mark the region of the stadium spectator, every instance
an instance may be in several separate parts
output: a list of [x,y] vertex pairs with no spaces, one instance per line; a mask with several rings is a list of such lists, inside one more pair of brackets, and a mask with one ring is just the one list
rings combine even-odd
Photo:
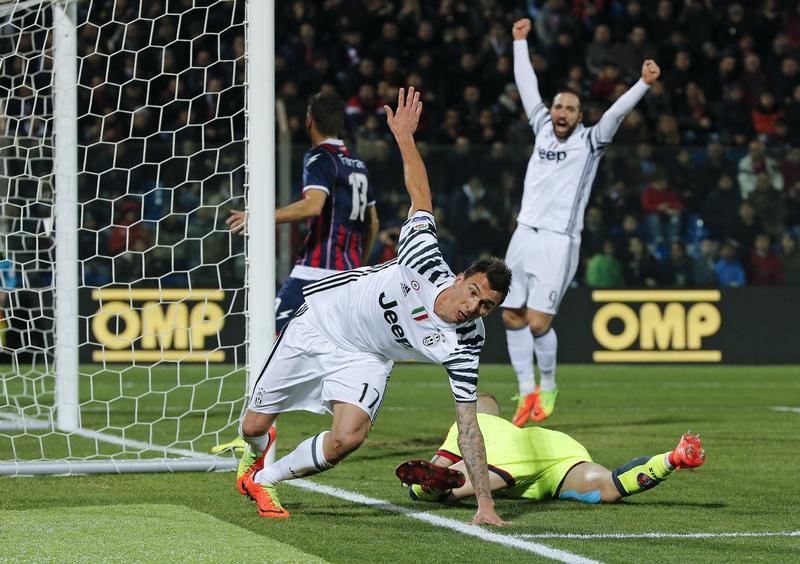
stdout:
[[613,44],[611,40],[611,32],[608,25],[601,23],[594,28],[594,40],[587,46],[586,65],[591,75],[595,77],[601,73],[608,61],[613,61],[618,59],[618,47]]
[[716,276],[720,286],[725,287],[744,287],[746,279],[744,270],[737,256],[737,249],[738,245],[735,240],[727,239],[721,244],[720,256],[715,265]]
[[728,49],[732,50],[738,47],[739,41],[743,36],[749,35],[751,28],[745,17],[745,13],[744,9],[740,3],[733,3],[727,7],[726,15],[717,31],[716,42],[724,49]]
[[734,235],[733,228],[739,216],[739,210],[741,203],[741,197],[739,191],[735,186],[734,177],[724,173],[718,179],[716,188],[710,192],[702,206],[701,215],[705,224],[710,230],[712,236],[718,239],[726,238]]
[[636,25],[631,30],[626,41],[621,47],[618,52],[618,57],[611,60],[617,60],[619,64],[622,75],[624,81],[635,80],[639,73],[642,60],[655,59],[658,55],[658,51],[651,43],[648,38],[647,28],[643,25]]
[[[705,452],[698,437],[690,433],[684,434],[674,450],[653,456],[636,458],[612,471],[593,462],[585,447],[566,434],[538,427],[518,429],[499,416],[499,407],[495,398],[488,394],[478,394],[478,425],[486,440],[488,462],[492,469],[489,480],[492,490],[502,490],[504,497],[537,501],[550,499],[573,500],[588,504],[613,503],[625,497],[647,491],[666,479],[678,468],[697,468],[705,462]],[[396,475],[408,486],[412,499],[420,501],[451,501],[475,495],[475,488],[462,474],[466,469],[458,439],[458,426],[454,423],[431,461],[409,461],[396,468]]]
[[788,228],[796,233],[800,233],[800,181],[796,181],[788,190],[786,194],[785,200],[787,212],[787,217],[786,222]]
[[603,241],[602,252],[595,253],[589,260],[586,269],[585,282],[588,287],[597,288],[615,288],[622,287],[625,281],[621,262],[617,259],[615,246],[613,239],[607,239]]
[[717,244],[714,240],[706,238],[701,241],[698,255],[692,260],[691,279],[695,286],[702,288],[714,287],[718,285],[716,269],[717,251]]
[[[708,191],[718,184],[718,180],[723,176],[729,176],[733,179],[736,175],[737,171],[736,165],[727,157],[725,147],[717,140],[711,140],[706,147],[705,158],[699,166],[697,171],[698,183],[704,185]],[[739,193],[737,186],[736,192]],[[698,203],[702,203],[701,199]]]
[[595,206],[591,206],[586,209],[584,223],[584,228],[581,239],[582,243],[581,252],[588,256],[592,256],[603,251],[605,241],[608,235],[605,228],[601,209]]
[[[519,399],[513,423],[521,427],[530,419],[541,422],[553,412],[558,394],[555,376],[557,339],[552,323],[567,286],[575,275],[579,261],[578,237],[582,230],[583,216],[603,149],[612,141],[621,122],[659,77],[660,69],[653,60],[645,60],[641,67],[641,78],[606,111],[595,125],[587,129],[583,124],[582,102],[576,92],[564,90],[557,92],[549,109],[545,106],[529,52],[527,38],[532,26],[529,19],[520,19],[513,24],[515,78],[535,140],[525,178],[518,225],[508,246],[506,257],[514,276],[509,294],[502,305],[509,355],[518,379]],[[535,385],[534,360],[539,368],[539,387]]]
[[752,112],[753,128],[757,134],[768,136],[775,136],[777,132],[777,124],[784,116],[784,111],[780,108],[776,102],[775,96],[770,92],[762,92],[759,98],[758,104],[753,108]]
[[780,259],[770,250],[770,239],[769,235],[762,233],[757,236],[750,257],[748,265],[748,276],[747,281],[749,285],[758,286],[780,286],[784,284],[784,274],[782,265]]
[[[494,511],[483,440],[478,427],[476,409],[479,356],[484,340],[482,318],[498,306],[508,290],[511,273],[500,259],[489,259],[475,265],[473,269],[454,277],[439,251],[425,166],[415,146],[414,135],[422,107],[412,87],[407,94],[401,89],[395,113],[387,106],[387,121],[402,153],[406,186],[412,203],[409,218],[401,230],[399,261],[361,271],[345,273],[307,287],[304,306],[286,327],[265,365],[240,424],[240,434],[247,444],[237,472],[237,488],[256,502],[260,516],[270,518],[290,517],[277,498],[277,483],[329,470],[361,446],[377,417],[395,360],[413,358],[446,366],[456,407],[460,445],[468,473],[475,486],[478,505],[472,524],[506,524]],[[300,409],[334,415],[330,428],[301,442],[293,451],[267,466],[263,461],[276,436],[272,424],[282,412]],[[398,299],[411,306],[415,325],[397,325]],[[431,344],[426,335],[435,329],[442,338]]]
[[649,30],[650,36],[656,43],[659,48],[664,44],[668,42],[668,39],[671,33],[676,27],[675,19],[676,15],[671,0],[659,0],[655,11],[650,11],[650,18],[647,26]]
[[684,206],[678,195],[668,182],[665,173],[659,171],[654,176],[652,180],[642,193],[642,209],[646,215],[645,220],[648,241],[658,244],[673,241],[678,235],[681,225],[681,219]]
[[742,199],[746,200],[755,189],[758,175],[764,172],[768,177],[774,190],[783,190],[783,178],[777,161],[771,157],[767,155],[763,143],[757,140],[750,141],[748,153],[739,161],[738,168],[738,182]]
[[[281,287],[276,298],[276,330],[280,331],[303,303],[303,288],[313,282],[341,271],[359,267],[368,260],[379,228],[373,189],[366,166],[359,156],[351,151],[338,136],[344,125],[345,103],[338,95],[318,93],[309,100],[306,126],[313,146],[303,157],[303,199],[275,210],[275,224],[306,221],[308,225],[308,233],[293,270]],[[249,214],[239,210],[231,210],[226,223],[232,232],[245,234]]]
[[669,256],[666,262],[665,275],[663,279],[664,284],[678,288],[692,287],[693,283],[693,275],[692,263],[686,251],[686,248],[683,242],[676,240],[671,243]]
[[761,222],[769,235],[776,238],[784,231],[784,224],[786,216],[786,209],[783,194],[773,188],[770,177],[765,173],[760,173],[757,178],[755,190],[750,195],[748,201],[752,204],[755,215]]
[[748,256],[757,235],[765,230],[760,220],[755,214],[755,210],[752,204],[748,201],[742,201],[739,207],[739,215],[732,227],[732,238],[741,253],[740,258],[744,260]]
[[781,160],[779,165],[783,181],[784,190],[788,192],[788,188],[800,181],[800,147],[792,147],[787,153],[784,159]]
[[780,252],[779,256],[784,276],[784,282],[787,287],[800,287],[800,249],[798,246],[796,237],[789,232],[785,232],[781,239]]
[[692,45],[703,45],[712,39],[717,17],[710,3],[702,0],[688,0],[684,5],[678,16],[676,24],[681,28],[684,29],[688,40]]
[[627,213],[624,217],[619,228],[615,229],[612,234],[615,238],[616,247],[620,256],[624,256],[630,244],[630,240],[634,238],[643,239],[646,233],[639,220],[639,215],[635,213]]
[[653,288],[658,286],[661,279],[661,270],[657,260],[638,237],[632,237],[628,242],[627,253],[623,264],[625,281],[628,286],[644,288]]
[[684,99],[678,103],[678,124],[682,130],[682,136],[685,143],[691,145],[705,144],[713,130],[714,123],[711,110],[707,104],[705,94],[696,82],[689,82],[686,86]]
[[670,186],[673,186],[686,211],[693,213],[699,212],[701,206],[715,182],[707,184],[703,183],[699,167],[693,160],[689,150],[684,148],[678,151],[674,161],[665,172],[669,181]]
[[720,131],[725,142],[738,146],[746,146],[752,135],[752,121],[750,113],[750,106],[746,100],[743,88],[738,83],[731,86],[723,95],[723,99],[718,113]]

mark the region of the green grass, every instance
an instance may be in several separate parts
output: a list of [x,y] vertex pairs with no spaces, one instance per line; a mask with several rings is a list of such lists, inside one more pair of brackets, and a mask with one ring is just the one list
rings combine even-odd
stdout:
[[[586,446],[596,461],[613,469],[636,456],[667,451],[688,428],[700,433],[707,451],[707,464],[697,472],[678,472],[657,488],[615,505],[588,506],[572,502],[530,503],[498,499],[498,512],[514,524],[497,532],[512,535],[551,533],[616,533],[771,532],[800,530],[797,515],[800,499],[796,468],[800,413],[770,411],[771,406],[800,406],[800,370],[796,367],[620,366],[562,366],[559,370],[560,400],[547,426],[569,433]],[[75,555],[87,550],[87,559],[98,557],[86,547],[94,528],[81,525],[105,520],[108,532],[101,540],[108,555],[130,560],[171,560],[182,551],[190,558],[205,546],[251,546],[254,537],[264,540],[259,559],[307,562],[313,556],[332,562],[488,561],[538,560],[534,555],[430,525],[382,509],[364,506],[286,485],[280,487],[283,503],[294,514],[290,520],[275,522],[257,518],[254,507],[234,491],[232,473],[72,476],[68,477],[0,478],[0,559],[35,559],[31,549],[40,546],[43,554],[56,557],[48,543],[59,544],[64,554]],[[409,457],[430,457],[455,416],[446,378],[438,367],[407,365],[396,369],[375,428],[363,447],[335,469],[312,480],[464,522],[475,512],[472,502],[459,507],[413,504],[392,474],[395,466]],[[781,562],[798,561],[800,537],[763,538],[535,540],[548,546],[607,562],[680,561],[736,561]],[[279,455],[288,451],[302,439],[328,426],[330,418],[293,412],[279,419]],[[481,375],[481,389],[495,394],[503,402],[504,416],[511,417],[515,379],[508,366],[484,366]],[[202,390],[194,375],[194,400],[185,394],[154,404],[174,418],[182,401],[204,402],[218,392]],[[162,539],[151,543],[149,530],[161,527],[145,518],[178,507],[179,529],[162,528]],[[240,560],[238,552],[222,553],[208,549],[206,561]],[[305,554],[269,556],[283,546],[291,547]],[[51,530],[62,531],[54,540],[40,533]],[[147,543],[162,549],[151,552]]]

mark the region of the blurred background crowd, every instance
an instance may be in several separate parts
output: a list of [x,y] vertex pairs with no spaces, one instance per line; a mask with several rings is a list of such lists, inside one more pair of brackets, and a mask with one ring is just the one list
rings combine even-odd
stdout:
[[[366,161],[375,190],[382,229],[372,263],[393,257],[398,231],[408,209],[399,156],[384,121],[383,103],[394,103],[399,86],[413,85],[423,92],[425,109],[417,137],[429,170],[443,251],[455,270],[484,254],[503,255],[514,227],[533,138],[513,79],[511,24],[516,19],[529,16],[535,23],[528,45],[546,103],[561,84],[581,92],[586,126],[592,124],[639,77],[642,59],[654,58],[662,69],[662,77],[623,123],[601,164],[586,213],[581,266],[574,284],[598,287],[655,287],[775,285],[800,286],[800,74],[800,3],[794,1],[644,0],[435,0],[297,0],[276,3],[276,94],[286,107],[293,146],[293,190],[300,197],[301,158],[309,143],[304,125],[308,96],[320,90],[336,91],[347,101],[346,140]],[[80,255],[82,283],[94,286],[143,278],[164,286],[236,287],[243,273],[242,240],[228,234],[223,223],[229,208],[242,206],[245,146],[244,86],[245,82],[244,2],[227,0],[150,2],[119,0],[79,6]],[[7,175],[3,230],[13,234],[31,214],[50,215],[45,189],[36,188],[36,206],[21,203],[30,198],[19,148],[26,138],[46,152],[52,121],[35,118],[53,110],[44,103],[52,60],[44,55],[45,29],[32,26],[11,49],[0,77],[0,93],[7,102],[1,129],[18,147],[0,147]]]
[[393,102],[399,86],[413,85],[424,93],[425,111],[418,135],[428,166],[450,264],[460,269],[482,253],[502,254],[513,230],[533,138],[514,82],[511,27],[517,17],[531,17],[535,28],[528,41],[542,96],[547,100],[563,84],[581,92],[585,125],[591,125],[640,76],[642,60],[653,57],[662,68],[662,77],[622,125],[600,166],[587,211],[577,284],[604,287],[800,285],[800,254],[796,246],[800,227],[800,91],[800,4],[774,0],[734,2],[707,0],[553,0],[510,3],[491,0],[422,2],[413,0],[391,1],[287,2],[280,15],[276,76],[280,98],[286,102],[296,143],[303,143],[305,99],[318,89],[334,89],[347,99],[348,136],[369,165],[384,230],[375,261],[391,255],[397,227],[406,210],[398,159],[384,122],[382,104]]

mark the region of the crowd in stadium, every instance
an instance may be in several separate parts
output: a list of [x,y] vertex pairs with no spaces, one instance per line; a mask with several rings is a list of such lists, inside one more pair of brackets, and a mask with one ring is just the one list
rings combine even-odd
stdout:
[[[662,69],[662,77],[622,124],[601,163],[586,212],[578,285],[617,287],[785,285],[800,286],[800,132],[800,10],[796,2],[696,0],[530,0],[511,3],[494,0],[327,0],[298,0],[276,4],[276,91],[286,108],[293,142],[295,194],[299,197],[299,157],[309,145],[304,125],[308,96],[319,91],[337,91],[347,102],[347,140],[367,162],[375,190],[382,229],[371,263],[390,258],[407,205],[398,156],[384,119],[382,104],[396,100],[398,86],[413,85],[423,92],[425,108],[417,137],[428,166],[446,259],[457,270],[483,254],[503,255],[514,227],[533,139],[514,80],[510,24],[520,16],[535,21],[529,41],[541,92],[547,100],[561,84],[581,92],[585,124],[590,125],[637,78],[642,59],[653,57]],[[242,258],[230,259],[230,244],[223,222],[228,207],[241,207],[244,179],[244,7],[242,2],[150,3],[117,0],[115,9],[101,3],[81,10],[79,17],[79,116],[82,278],[92,286],[144,277],[166,285],[219,282],[235,286]],[[10,81],[8,119],[49,111],[28,83]],[[29,69],[48,65],[32,33],[27,57],[10,58],[7,66]]]
[[576,282],[592,286],[697,286],[800,285],[800,127],[800,85],[798,63],[800,12],[795,3],[645,0],[639,1],[548,1],[520,3],[516,12],[498,1],[311,2],[298,0],[279,7],[276,73],[279,96],[286,104],[295,143],[305,143],[304,119],[306,98],[318,90],[333,89],[347,99],[348,136],[370,167],[384,229],[374,261],[393,255],[392,243],[405,212],[398,157],[392,149],[381,106],[394,100],[399,86],[414,85],[424,93],[425,113],[417,136],[423,145],[450,263],[458,269],[483,253],[503,254],[514,225],[525,168],[533,140],[514,81],[510,31],[513,18],[523,15],[534,19],[533,62],[545,98],[564,83],[581,93],[586,125],[591,124],[637,78],[642,59],[654,58],[663,70],[662,78],[621,126],[601,165],[586,216],[582,247],[584,260]]

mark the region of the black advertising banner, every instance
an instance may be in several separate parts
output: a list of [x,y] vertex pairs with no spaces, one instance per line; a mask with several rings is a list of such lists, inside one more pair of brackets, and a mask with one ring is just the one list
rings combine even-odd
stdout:
[[[558,360],[562,363],[701,363],[746,364],[800,364],[800,290],[795,288],[763,288],[680,290],[595,290],[582,288],[569,290],[554,323],[559,336]],[[487,321],[487,347],[481,359],[485,362],[508,363],[505,347],[505,335],[499,315],[494,314]]]
[[174,288],[167,289],[139,288],[125,288],[82,289],[80,297],[81,362],[106,363],[131,363],[144,364],[162,361],[173,361],[203,363],[234,363],[245,358],[243,349],[245,337],[244,290],[228,291],[213,289],[196,289]]

